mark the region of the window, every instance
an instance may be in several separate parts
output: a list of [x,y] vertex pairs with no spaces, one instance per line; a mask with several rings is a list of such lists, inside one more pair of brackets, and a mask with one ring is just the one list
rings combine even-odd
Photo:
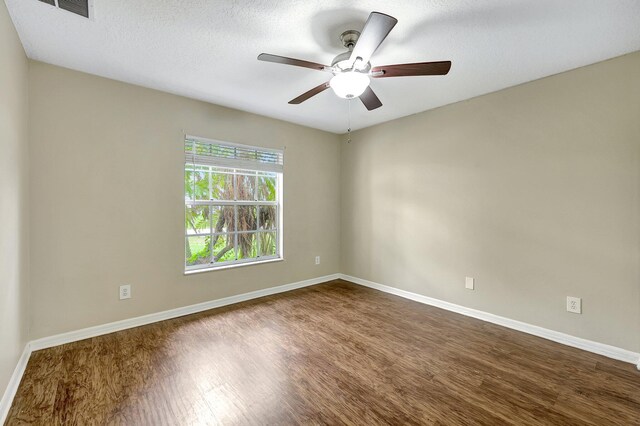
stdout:
[[282,220],[281,189],[282,185],[283,151],[228,143],[187,136],[185,140],[185,169],[184,180],[185,202],[185,271],[209,269],[232,265],[252,263],[281,258]]

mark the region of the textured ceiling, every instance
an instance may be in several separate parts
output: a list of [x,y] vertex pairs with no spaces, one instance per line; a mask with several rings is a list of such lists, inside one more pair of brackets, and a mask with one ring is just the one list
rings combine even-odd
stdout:
[[328,64],[342,50],[338,34],[347,29],[361,29],[371,10],[379,11],[396,17],[399,22],[371,61],[375,65],[424,61],[450,60],[454,63],[448,76],[395,78],[374,80],[371,85],[385,105],[369,113],[359,101],[352,101],[352,129],[358,129],[607,59],[640,49],[640,0],[453,0],[365,1],[316,0],[312,1],[278,0],[235,1],[187,0],[93,0],[93,18],[88,20],[35,0],[5,0],[28,55],[32,59],[338,133],[346,132],[348,103],[328,90],[300,105],[287,105],[289,100],[328,79],[329,74],[312,70],[256,61],[257,54],[265,52]]

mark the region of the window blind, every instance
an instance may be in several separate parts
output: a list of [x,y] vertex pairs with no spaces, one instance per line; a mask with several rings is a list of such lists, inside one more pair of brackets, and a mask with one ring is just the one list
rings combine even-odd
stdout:
[[190,136],[186,136],[185,141],[185,162],[190,163],[223,167],[265,171],[283,173],[283,163],[284,151],[280,149],[275,149],[243,145]]

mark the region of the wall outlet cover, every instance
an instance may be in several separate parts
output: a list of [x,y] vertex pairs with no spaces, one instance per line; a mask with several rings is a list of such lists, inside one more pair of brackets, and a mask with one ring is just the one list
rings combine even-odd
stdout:
[[575,297],[567,296],[567,305],[566,310],[569,312],[574,313],[581,314],[581,298]]
[[129,299],[131,298],[131,285],[121,285],[119,289],[119,296],[120,300]]

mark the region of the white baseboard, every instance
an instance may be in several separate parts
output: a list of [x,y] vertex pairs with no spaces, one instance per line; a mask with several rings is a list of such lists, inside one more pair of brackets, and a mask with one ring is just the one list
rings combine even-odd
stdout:
[[14,398],[17,391],[31,354],[31,350],[30,343],[27,343],[19,359],[0,402],[0,425],[3,425],[9,412]]
[[233,304],[297,289],[337,279],[340,274],[334,274],[279,286],[259,290],[251,292],[196,304],[160,312],[100,325],[51,336],[31,341],[31,350],[35,351],[68,343],[145,325],[165,320],[183,316]]
[[415,301],[492,323],[547,339],[556,342],[622,361],[635,364],[640,371],[640,353],[585,339],[515,320],[433,298],[399,289],[345,274],[339,274],[341,279],[374,289]]
[[433,306],[503,326],[611,358],[636,364],[640,370],[640,354],[613,346],[591,341],[529,324],[436,299],[344,274],[334,274],[265,289],[160,312],[123,320],[34,340],[26,344],[23,352],[15,368],[8,385],[0,402],[0,424],[4,423],[28,362],[31,352],[93,337],[183,316],[283,292],[318,284],[337,279],[341,279],[374,289]]

